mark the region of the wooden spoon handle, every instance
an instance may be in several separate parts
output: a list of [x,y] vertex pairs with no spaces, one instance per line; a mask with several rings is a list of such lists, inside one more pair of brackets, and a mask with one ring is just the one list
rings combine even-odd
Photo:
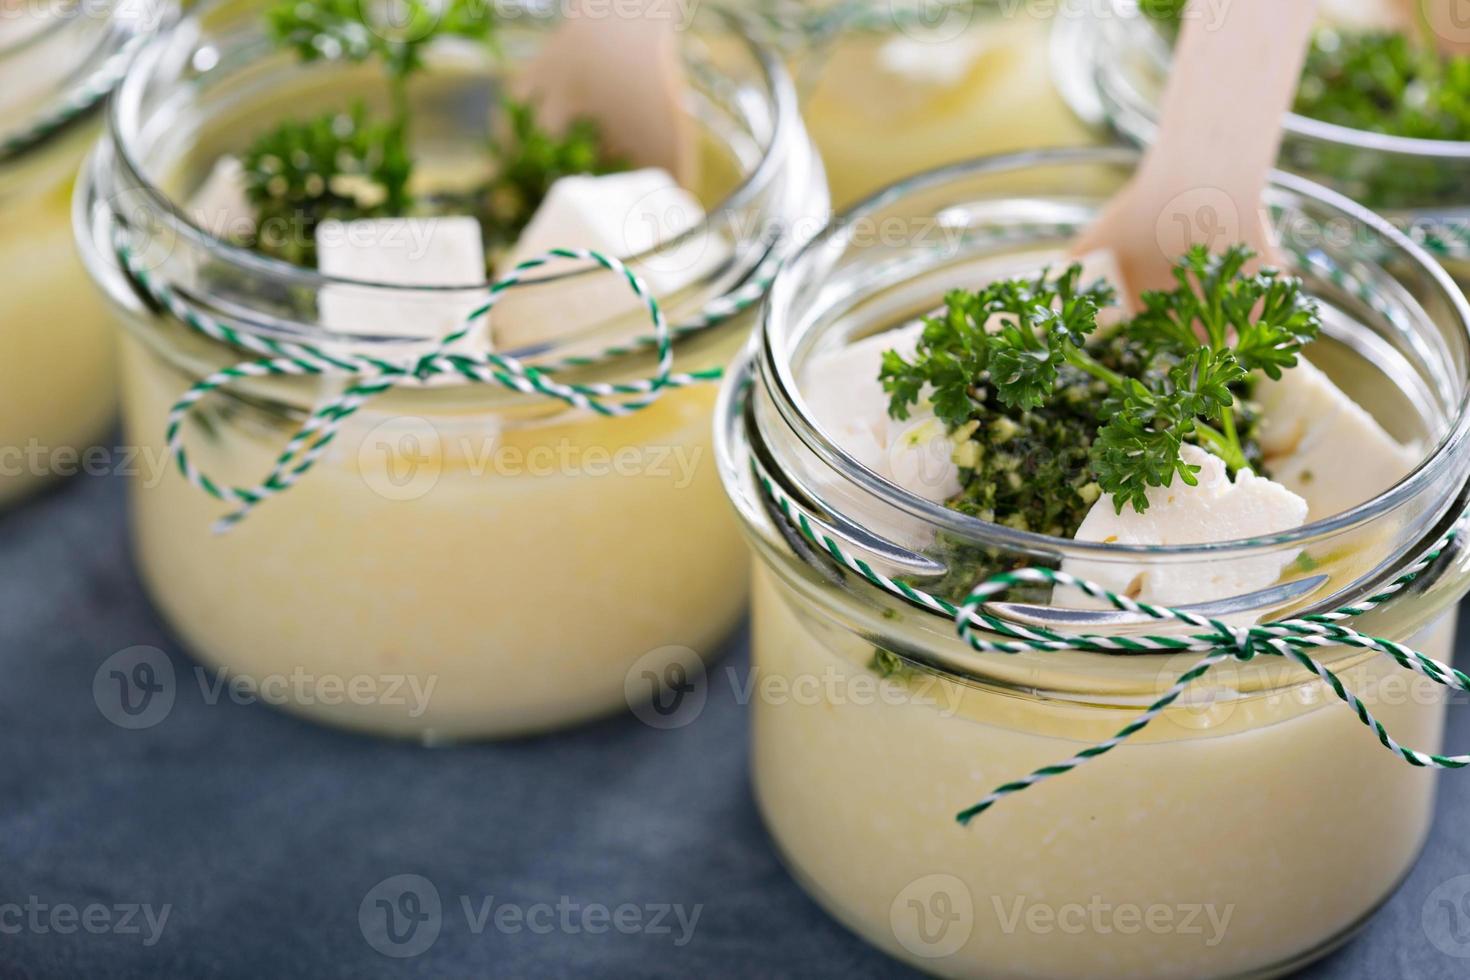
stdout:
[[684,98],[687,86],[675,19],[666,6],[645,2],[643,16],[628,16],[626,2],[615,13],[605,5],[576,0],[534,61],[511,84],[514,95],[537,103],[539,119],[553,132],[562,132],[575,118],[590,118],[599,124],[605,149],[639,167],[662,167],[687,187],[695,162],[695,142]]
[[1162,99],[1157,137],[1132,180],[1073,250],[1078,253],[1112,247],[1134,292],[1169,285],[1169,265],[1193,243],[1217,248],[1243,241],[1269,260],[1274,251],[1261,199],[1280,147],[1281,121],[1293,101],[1315,17],[1316,0],[1233,0],[1216,20],[1186,15],[1173,58],[1171,75]]
[[1396,0],[1404,20],[1404,29],[1411,33],[1423,33],[1443,53],[1449,55],[1470,55],[1470,4],[1462,0]]

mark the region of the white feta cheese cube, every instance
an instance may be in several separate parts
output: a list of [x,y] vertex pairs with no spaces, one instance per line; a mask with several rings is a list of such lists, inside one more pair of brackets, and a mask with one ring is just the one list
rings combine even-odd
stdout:
[[[1232,483],[1222,459],[1194,446],[1185,446],[1182,455],[1186,462],[1199,467],[1196,487],[1177,479],[1167,488],[1152,488],[1146,493],[1150,504],[1142,515],[1129,505],[1118,514],[1112,496],[1104,493],[1089,511],[1074,538],[1079,541],[1128,545],[1178,546],[1265,537],[1300,527],[1307,520],[1308,503],[1282,485],[1242,470]],[[1118,594],[1162,605],[1196,604],[1256,592],[1278,582],[1285,567],[1295,560],[1300,549],[1278,549],[1266,554],[1185,562],[1147,562],[1128,557],[1113,560],[1069,559],[1063,562],[1063,571],[1098,584]],[[1056,604],[1073,608],[1107,608],[1108,604],[1069,589],[1057,589]]]
[[[471,217],[423,217],[321,222],[315,233],[319,269],[326,276],[401,287],[445,287],[484,283],[485,260],[479,223]],[[434,341],[463,325],[471,313],[485,302],[487,291],[483,286],[448,291],[395,291],[343,283],[332,283],[323,288],[320,300],[320,321],[330,331],[376,335],[407,335]],[[467,343],[483,351],[489,339],[482,316]]]
[[1262,376],[1254,394],[1263,414],[1258,436],[1272,478],[1307,500],[1311,520],[1325,519],[1368,501],[1401,481],[1419,464],[1422,453],[1418,447],[1401,445],[1365,410],[1344,393],[1317,367],[1300,357],[1298,366],[1285,372],[1278,382]]
[[802,393],[815,421],[836,443],[871,470],[921,498],[940,503],[960,491],[959,468],[952,460],[953,446],[943,423],[934,416],[931,406],[922,402],[912,408],[909,420],[893,420],[888,413],[889,399],[878,378],[884,352],[893,348],[906,356],[912,353],[922,331],[922,323],[866,338],[813,360],[804,373]]
[[[556,247],[583,248],[625,259],[675,239],[704,222],[705,213],[699,202],[664,170],[651,168],[603,176],[577,175],[557,180],[513,249],[499,265],[501,274]],[[646,308],[621,277],[604,271],[536,286],[535,280],[565,275],[571,264],[558,263],[528,275],[526,284],[506,292],[491,315],[491,327],[499,349],[512,350],[554,342],[602,324],[626,318],[648,319]],[[700,278],[724,259],[724,243],[712,234],[699,234],[632,267],[657,297],[663,299]]]
[[255,231],[255,212],[247,196],[245,174],[242,163],[236,157],[226,156],[217,159],[210,173],[189,201],[188,209],[191,218],[195,224],[216,238],[227,240],[250,237]]

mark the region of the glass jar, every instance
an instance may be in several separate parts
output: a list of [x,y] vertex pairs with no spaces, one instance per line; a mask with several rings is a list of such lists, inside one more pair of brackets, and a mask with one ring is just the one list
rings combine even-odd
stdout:
[[[1292,113],[1285,119],[1279,165],[1330,187],[1384,215],[1442,261],[1463,287],[1470,279],[1470,230],[1464,218],[1470,203],[1470,143],[1399,137],[1350,128]],[[1060,22],[1055,40],[1059,66],[1066,65],[1063,88],[1073,108],[1085,119],[1108,126],[1131,143],[1142,146],[1152,141],[1156,127],[1157,108],[1171,60],[1172,41],[1156,22],[1137,16],[1135,0],[1108,0],[1088,6],[1084,16]],[[1328,3],[1323,6],[1324,19],[1350,27],[1356,23],[1352,4]]]
[[77,258],[71,232],[71,191],[83,156],[96,134],[99,104],[118,76],[135,40],[155,25],[160,13],[144,4],[105,3],[0,6],[0,234],[0,505],[7,504],[76,465],[78,454],[103,435],[112,423],[116,400],[112,344],[108,319]]
[[803,114],[825,162],[835,202],[841,207],[905,176],[940,165],[1009,150],[1097,142],[1096,132],[1076,119],[1052,81],[1050,31],[1054,16],[1068,16],[1068,4],[1007,3],[1000,0],[836,0],[827,4],[783,4],[752,0],[787,35],[803,97]]
[[[732,35],[719,13],[702,11],[681,39],[691,81],[689,105],[703,141],[699,194],[710,213],[702,226],[627,261],[634,271],[690,260],[690,249],[720,257],[677,294],[659,297],[673,330],[674,382],[656,389],[648,407],[622,416],[452,374],[381,391],[347,419],[312,469],[225,534],[211,533],[212,521],[231,510],[176,473],[131,487],[137,561],[152,597],[185,642],[203,660],[300,713],[346,727],[433,740],[507,736],[551,729],[614,711],[641,687],[627,678],[631,667],[689,650],[711,657],[745,608],[745,551],[720,492],[709,432],[716,386],[678,383],[677,373],[717,373],[739,349],[772,268],[799,229],[820,227],[828,206],[821,169],[801,124],[788,78],[767,49]],[[234,247],[189,223],[177,206],[220,156],[275,120],[336,108],[344,91],[369,101],[382,86],[375,66],[324,62],[303,66],[266,39],[254,4],[207,4],[143,51],[116,96],[107,135],[84,171],[78,232],[89,267],[111,298],[122,339],[123,413],[130,441],[165,455],[171,406],[191,384],[274,343],[304,343],[412,367],[426,350],[398,321],[453,294],[488,295],[484,282],[446,289],[351,283],[374,303],[359,332],[327,333],[318,315],[322,295],[348,283]],[[314,409],[357,379],[328,376],[246,378],[217,393],[180,424],[191,462],[220,485],[254,486]],[[552,23],[529,14],[505,17],[495,53],[464,44],[431,48],[427,75],[410,88],[417,154],[425,170],[486,150],[499,83],[540,48]],[[647,379],[658,366],[646,317],[622,315],[542,348],[516,352],[527,369],[560,367],[553,377],[564,383],[615,384]],[[576,309],[605,291],[610,272],[576,262],[527,288]],[[180,316],[233,330],[200,332]]]
[[[1232,977],[1281,972],[1339,943],[1388,896],[1412,865],[1431,822],[1434,777],[1387,751],[1313,674],[1281,657],[1225,658],[1129,740],[1078,768],[1006,796],[977,816],[969,809],[994,789],[1113,737],[1200,660],[1199,652],[1110,655],[1069,649],[981,654],[958,637],[953,613],[930,609],[914,589],[956,604],[978,581],[952,569],[979,555],[1001,568],[1078,560],[1152,570],[1243,561],[1287,549],[1298,554],[1284,585],[1241,606],[1270,621],[1345,606],[1395,576],[1444,533],[1466,506],[1470,309],[1443,271],[1391,226],[1341,197],[1293,176],[1278,178],[1268,202],[1301,231],[1346,223],[1358,232],[1344,243],[1307,245],[1300,274],[1324,310],[1325,332],[1310,355],[1402,438],[1417,434],[1432,448],[1402,484],[1350,511],[1266,540],[1161,549],[1082,543],[986,523],[910,494],[861,465],[812,420],[800,380],[809,359],[933,311],[949,288],[1037,268],[1064,255],[1070,237],[1127,178],[1137,158],[1125,149],[1036,152],[982,160],[915,177],[856,206],[790,261],[774,285],[748,362],[727,380],[717,418],[717,451],[725,484],[758,556],[753,593],[753,781],[763,817],[793,875],[840,921],[887,952],[937,975],[1003,977]],[[1443,688],[1378,656],[1339,645],[1313,651],[1404,745],[1436,752],[1443,726]],[[1364,634],[1401,640],[1442,661],[1450,657],[1457,602],[1470,582],[1470,555],[1458,542],[1394,598],[1351,621]],[[1180,624],[1080,612],[1038,588],[994,597],[998,627],[1118,636],[1179,635]]]

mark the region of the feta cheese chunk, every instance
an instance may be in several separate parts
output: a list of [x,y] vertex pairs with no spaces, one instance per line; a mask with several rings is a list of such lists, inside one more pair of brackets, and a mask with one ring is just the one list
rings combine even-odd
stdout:
[[[425,218],[392,218],[321,222],[315,234],[320,272],[328,276],[403,287],[442,287],[484,282],[485,262],[480,225],[471,217],[429,217]],[[408,335],[434,341],[464,324],[469,314],[485,302],[487,291],[483,287],[448,291],[402,292],[335,282],[323,288],[320,300],[320,320],[326,329],[344,333]],[[485,349],[487,334],[482,317],[468,340],[478,349]]]
[[914,406],[907,421],[893,420],[888,413],[889,398],[878,379],[884,351],[892,349],[911,356],[922,332],[922,323],[872,336],[815,359],[806,369],[801,390],[816,422],[841,447],[868,468],[915,495],[934,502],[942,502],[960,491],[959,468],[951,459],[954,447],[945,428],[926,401]]
[[[1244,470],[1231,482],[1223,459],[1187,444],[1181,454],[1185,461],[1200,468],[1193,488],[1176,478],[1170,487],[1148,489],[1149,507],[1142,515],[1128,505],[1118,514],[1112,495],[1104,494],[1092,507],[1074,537],[1079,541],[1133,545],[1178,546],[1264,537],[1300,527],[1307,520],[1308,503],[1285,487]],[[1278,582],[1285,567],[1297,559],[1297,548],[1239,558],[1216,558],[1194,562],[1142,562],[1126,557],[1114,561],[1068,559],[1061,569],[1128,597],[1164,605],[1196,604],[1256,592]],[[1074,608],[1106,608],[1108,604],[1069,589],[1058,589],[1057,603]]]
[[244,166],[236,157],[226,156],[217,159],[210,173],[189,201],[188,212],[194,223],[216,238],[228,240],[253,235],[255,228],[255,212],[247,196]]
[[[639,255],[702,224],[706,215],[700,203],[664,170],[651,168],[603,176],[577,175],[558,179],[516,244],[499,267],[503,273],[556,247],[584,248],[620,258]],[[627,317],[649,318],[645,306],[622,278],[606,271],[536,286],[536,279],[563,276],[571,266],[563,263],[530,273],[527,284],[506,292],[491,315],[491,328],[500,349],[511,350],[554,342],[600,324]],[[698,235],[633,267],[658,299],[671,295],[712,269],[721,260],[722,250],[711,235]]]
[[1422,454],[1418,448],[1399,444],[1372,416],[1337,387],[1321,370],[1300,357],[1298,366],[1283,373],[1279,382],[1262,376],[1254,394],[1263,414],[1258,436],[1270,472],[1278,482],[1307,500],[1312,521],[1339,514],[1367,501],[1398,483],[1416,467]]

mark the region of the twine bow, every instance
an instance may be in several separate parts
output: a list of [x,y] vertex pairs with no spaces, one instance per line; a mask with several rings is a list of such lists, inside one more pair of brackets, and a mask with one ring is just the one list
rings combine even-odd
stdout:
[[[1344,622],[1384,604],[1432,566],[1463,528],[1470,514],[1462,515],[1440,540],[1383,590],[1355,604],[1320,614],[1242,628],[1178,609],[1136,601],[1062,571],[1032,567],[1001,573],[979,583],[958,606],[879,572],[863,560],[847,554],[835,537],[787,497],[753,457],[755,478],[779,510],[808,541],[879,588],[954,619],[958,635],[978,652],[1012,655],[1029,652],[1090,652],[1111,655],[1150,653],[1200,653],[1204,656],[1177,677],[1163,694],[1110,738],[1059,762],[997,787],[979,802],[957,813],[956,820],[964,826],[1006,797],[1071,770],[1114,749],[1145,728],[1179,698],[1191,684],[1228,659],[1246,663],[1262,655],[1282,656],[1313,672],[1377,737],[1381,744],[1413,766],[1459,770],[1470,765],[1470,755],[1448,756],[1424,752],[1399,744],[1335,673],[1307,653],[1317,647],[1349,646],[1385,654],[1401,666],[1447,688],[1470,692],[1470,675],[1394,641],[1366,636]],[[1027,628],[983,612],[982,603],[1022,584],[1047,584],[1075,589],[1123,611],[1142,614],[1154,620],[1180,622],[1201,630],[1187,636],[1121,636],[1065,633],[1043,628]],[[1009,638],[995,641],[975,634],[977,627]]]
[[[356,354],[329,353],[309,344],[281,342],[239,331],[194,309],[165,284],[153,279],[135,258],[120,230],[116,246],[123,267],[156,300],[192,329],[264,356],[220,370],[198,381],[173,404],[167,418],[166,440],[179,471],[189,483],[216,498],[239,506],[214,525],[217,532],[230,530],[265,500],[286,491],[311,469],[334,440],[342,425],[373,397],[399,385],[439,375],[452,375],[470,383],[497,384],[521,393],[544,395],[606,417],[626,416],[652,405],[667,390],[720,379],[722,367],[682,374],[673,372],[673,339],[677,334],[707,327],[746,307],[745,297],[732,295],[706,309],[697,322],[672,331],[659,305],[643,281],[620,260],[588,249],[558,248],[524,262],[490,285],[488,300],[469,315],[464,324],[439,339],[428,353],[401,362]],[[602,352],[605,358],[650,345],[657,350],[657,370],[651,378],[619,383],[565,384],[552,377],[558,367],[594,362],[595,358],[569,360],[550,367],[534,367],[513,356],[487,351],[452,353],[448,349],[468,335],[478,320],[488,315],[506,291],[522,283],[526,273],[559,259],[591,262],[619,276],[646,307],[654,329],[649,339]],[[183,442],[184,423],[202,399],[243,379],[271,376],[320,375],[338,371],[357,377],[355,383],[317,407],[282,450],[264,480],[252,487],[223,486],[195,466]]]

